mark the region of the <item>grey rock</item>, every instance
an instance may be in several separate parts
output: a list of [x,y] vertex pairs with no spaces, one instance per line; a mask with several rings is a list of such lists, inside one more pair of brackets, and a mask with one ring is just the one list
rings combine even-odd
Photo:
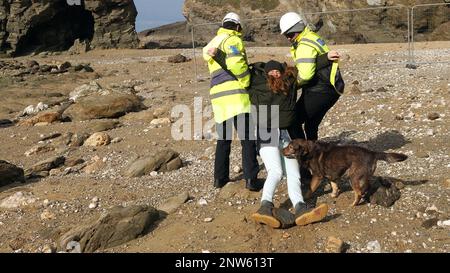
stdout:
[[96,121],[91,125],[89,125],[88,130],[88,131],[93,133],[98,132],[102,132],[111,130],[117,128],[119,125],[120,127],[120,122],[113,120],[98,120],[100,121]]
[[52,169],[57,168],[64,164],[65,160],[65,157],[63,156],[57,156],[50,158],[37,163],[37,164],[34,165],[28,170],[34,173],[38,173],[44,171],[49,171]]
[[27,61],[26,65],[28,68],[39,67],[39,63],[37,61],[33,60],[28,60],[30,61]]
[[102,216],[97,220],[91,223],[77,227],[69,231],[62,236],[59,241],[59,246],[61,250],[66,250],[69,243],[72,241],[78,242],[80,246],[80,252],[93,252],[97,250],[117,246],[137,238],[145,233],[151,225],[155,223],[159,218],[159,212],[154,208],[149,206],[139,205],[127,207],[118,206],[111,209],[107,214]]
[[16,182],[24,182],[25,180],[24,174],[24,170],[12,164],[2,160],[0,160],[0,187]]
[[125,170],[124,175],[127,177],[137,177],[149,174],[154,171],[159,171],[164,172],[172,170],[175,163],[167,165],[168,163],[179,157],[178,153],[170,149],[164,149],[144,158],[135,161]]
[[183,204],[190,198],[188,192],[183,192],[178,195],[170,198],[163,202],[161,206],[157,208],[159,209],[158,210],[162,211],[168,214],[172,214],[173,213]]
[[427,117],[428,117],[429,120],[435,120],[440,118],[440,117],[439,113],[433,112],[435,113],[429,113]]
[[57,138],[63,135],[60,133],[55,133],[45,136],[41,137],[40,140],[41,141],[45,141]]
[[376,240],[377,241],[372,241],[368,242],[366,249],[371,253],[381,253],[381,247],[380,243]]
[[166,164],[166,168],[160,168],[160,171],[173,171],[179,169],[183,166],[182,160],[178,157],[177,157],[173,159]]
[[72,65],[71,63],[66,61],[67,62],[62,63],[59,67],[59,71],[64,72],[68,70]]
[[77,102],[68,108],[65,113],[68,116],[73,120],[78,121],[107,118],[117,118],[127,114],[125,113],[140,111],[143,107],[140,99],[136,95],[130,94],[110,93],[112,94],[106,95],[95,94],[87,97],[77,99]]
[[390,181],[386,179],[378,178],[372,185],[371,191],[374,192],[370,194],[370,203],[375,204],[386,207],[390,207],[400,198],[401,194],[399,189]]
[[437,226],[439,219],[435,218],[431,218],[433,219],[424,220],[426,221],[422,222],[421,226],[427,229],[429,229],[433,227],[433,226]]
[[11,120],[5,119],[0,119],[0,128],[3,127],[5,127],[13,125],[13,122]]
[[90,49],[90,44],[88,40],[86,40],[80,41],[80,39],[76,39],[73,45],[69,50],[69,52],[79,54],[88,52],[91,48]]
[[191,59],[189,59],[183,55],[181,54],[176,54],[178,55],[171,56],[168,58],[168,62],[171,63],[182,63],[187,62]]
[[77,157],[73,158],[70,158],[65,160],[65,166],[70,167],[72,167],[85,163],[85,160],[81,158],[76,158]]

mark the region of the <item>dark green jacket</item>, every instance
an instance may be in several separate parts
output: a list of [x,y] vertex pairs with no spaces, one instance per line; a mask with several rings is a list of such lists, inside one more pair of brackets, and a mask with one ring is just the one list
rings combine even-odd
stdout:
[[[255,122],[262,127],[266,128],[277,128],[284,129],[289,127],[293,123],[295,116],[295,107],[297,99],[297,89],[295,76],[288,80],[292,83],[289,90],[288,95],[281,93],[275,93],[271,91],[268,85],[266,73],[264,72],[265,63],[261,62],[250,64],[251,74],[251,81],[249,89],[250,100],[253,106],[252,115]],[[279,114],[278,118],[279,124],[272,124],[271,111],[275,105],[279,107]],[[267,113],[260,107],[265,105],[267,108]],[[266,124],[263,123],[267,120]]]
[[[267,125],[268,128],[275,128],[286,129],[291,126],[294,121],[295,115],[295,107],[297,100],[297,92],[298,88],[296,78],[294,77],[288,80],[291,82],[290,89],[288,95],[281,93],[275,93],[271,91],[267,83],[267,77],[264,69],[265,63],[261,62],[250,64],[251,77],[251,81],[249,89],[250,100],[253,106],[252,115],[255,122],[259,125]],[[328,59],[327,54],[318,57],[317,60],[316,67],[318,72],[329,69],[332,63]],[[273,124],[271,116],[270,106],[277,105],[279,108],[279,115],[278,120],[279,124]],[[267,115],[263,112],[262,115],[259,110],[261,105],[266,106],[268,110]],[[263,124],[265,119],[267,119],[267,123]],[[265,128],[267,126],[260,126]]]

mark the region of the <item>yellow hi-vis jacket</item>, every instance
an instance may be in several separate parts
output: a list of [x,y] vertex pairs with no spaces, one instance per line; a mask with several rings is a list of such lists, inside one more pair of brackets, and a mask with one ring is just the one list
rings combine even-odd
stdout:
[[[316,69],[316,58],[321,55],[326,54],[330,51],[323,39],[317,34],[307,27],[306,27],[304,31],[297,37],[291,49],[291,54],[298,70],[298,77],[297,79],[300,86],[306,86],[310,80],[311,81],[317,72]],[[329,75],[325,75],[326,80],[330,83],[339,94],[341,94],[343,88],[341,82],[343,83],[339,70],[339,65],[338,61],[335,61],[332,66]],[[335,82],[339,82],[338,86]]]
[[[214,114],[214,118],[217,123],[221,123],[237,115],[244,113],[249,113],[251,105],[247,89],[250,84],[250,73],[246,54],[243,42],[241,38],[241,33],[231,30],[220,28],[216,36],[203,50],[203,57],[208,64],[209,71],[211,75],[210,97]],[[226,55],[226,69],[222,67],[207,54],[208,49],[213,47],[221,49]]]

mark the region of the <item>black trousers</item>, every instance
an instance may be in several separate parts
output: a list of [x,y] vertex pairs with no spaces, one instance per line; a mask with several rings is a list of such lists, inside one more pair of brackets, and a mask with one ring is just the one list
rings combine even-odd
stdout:
[[338,100],[340,96],[334,89],[330,89],[325,92],[319,92],[304,90],[296,105],[296,119],[295,126],[300,126],[300,130],[295,130],[296,133],[294,138],[298,138],[316,141],[318,137],[319,126],[329,109],[333,107]]
[[231,146],[233,133],[233,125],[237,132],[242,146],[242,162],[244,177],[246,179],[256,179],[259,171],[258,162],[256,158],[256,144],[254,132],[255,132],[253,124],[249,114],[241,114],[230,119],[222,123],[216,125],[217,132],[219,137],[217,143],[216,148],[214,172],[214,178],[229,181],[229,171]]

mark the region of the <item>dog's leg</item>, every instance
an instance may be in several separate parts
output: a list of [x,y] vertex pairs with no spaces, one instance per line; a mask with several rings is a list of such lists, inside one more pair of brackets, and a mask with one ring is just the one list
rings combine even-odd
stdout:
[[358,205],[359,204],[362,197],[361,193],[357,191],[354,191],[355,196],[354,201],[352,205],[352,207],[354,207]]
[[352,206],[353,207],[357,206],[359,204],[362,197],[361,187],[360,185],[361,175],[358,175],[354,173],[353,172],[350,178],[351,182],[351,185],[353,189],[355,197]]
[[330,181],[332,189],[332,191],[331,195],[333,198],[337,198],[339,196],[340,192],[338,186],[338,184],[336,182]]
[[314,175],[313,175],[310,186],[310,188],[306,194],[305,195],[305,199],[309,199],[311,198],[313,193],[316,191],[319,186],[322,179],[322,177]]

